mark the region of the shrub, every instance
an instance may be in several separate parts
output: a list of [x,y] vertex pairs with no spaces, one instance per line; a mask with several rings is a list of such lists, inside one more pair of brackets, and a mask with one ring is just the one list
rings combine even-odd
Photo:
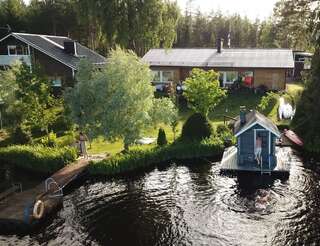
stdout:
[[223,124],[219,124],[217,127],[216,133],[218,138],[221,139],[226,147],[230,146],[236,143],[236,139],[233,134],[232,130],[228,126]]
[[223,124],[219,124],[217,127],[216,132],[218,136],[220,136],[227,132],[230,132],[231,130],[228,126]]
[[69,148],[65,147],[61,148],[55,148],[45,147],[41,145],[32,146],[28,145],[14,145],[4,148],[0,148],[0,158],[1,162],[8,163],[18,167],[38,172],[47,174],[52,173],[60,169],[67,164],[73,161],[77,158],[77,152],[75,148]]
[[163,130],[165,129],[160,128],[158,133],[157,144],[159,146],[163,146],[167,144],[167,140],[165,131]]
[[52,123],[49,127],[52,131],[56,132],[61,135],[62,134],[66,131],[68,131],[72,129],[72,123],[70,119],[66,117],[62,112],[58,117],[55,122]]
[[217,138],[211,138],[209,139],[205,139],[199,142],[192,142],[184,143],[178,142],[159,148],[129,151],[125,153],[116,155],[108,159],[105,159],[101,161],[91,163],[89,166],[89,172],[93,175],[101,175],[110,176],[123,174],[145,168],[151,167],[158,164],[165,163],[171,160],[178,159],[178,160],[208,157],[216,156],[222,154],[224,149],[222,141]]
[[57,137],[55,133],[54,132],[50,132],[48,135],[41,139],[41,143],[45,146],[50,147],[56,147],[57,145]]
[[181,139],[183,141],[200,141],[203,139],[210,137],[212,133],[212,128],[206,117],[199,113],[195,113],[189,117],[183,126],[182,130]]
[[30,143],[32,139],[31,138],[31,134],[23,129],[22,128],[21,126],[18,126],[14,131],[12,135],[12,142],[15,144],[26,144]]

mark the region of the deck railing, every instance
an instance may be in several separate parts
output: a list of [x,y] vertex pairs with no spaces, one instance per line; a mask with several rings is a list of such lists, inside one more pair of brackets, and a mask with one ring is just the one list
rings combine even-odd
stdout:
[[26,63],[27,65],[31,65],[31,57],[28,55],[15,55],[11,56],[5,55],[0,55],[0,66],[9,66],[13,64],[14,62],[18,61],[22,61]]

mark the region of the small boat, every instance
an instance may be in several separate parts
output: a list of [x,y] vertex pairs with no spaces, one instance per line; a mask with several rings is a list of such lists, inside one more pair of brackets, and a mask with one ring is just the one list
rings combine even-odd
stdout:
[[290,140],[290,141],[298,146],[302,147],[304,143],[303,142],[303,141],[296,133],[291,130],[289,130],[285,129],[283,135],[284,133],[284,136]]

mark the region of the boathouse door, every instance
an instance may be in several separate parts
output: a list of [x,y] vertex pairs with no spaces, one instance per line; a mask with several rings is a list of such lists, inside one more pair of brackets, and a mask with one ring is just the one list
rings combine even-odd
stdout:
[[255,154],[256,146],[256,141],[257,137],[261,137],[262,141],[262,154],[261,152],[262,159],[263,169],[269,169],[269,164],[270,160],[269,155],[269,148],[270,142],[269,135],[270,135],[268,130],[262,129],[254,129],[254,152]]

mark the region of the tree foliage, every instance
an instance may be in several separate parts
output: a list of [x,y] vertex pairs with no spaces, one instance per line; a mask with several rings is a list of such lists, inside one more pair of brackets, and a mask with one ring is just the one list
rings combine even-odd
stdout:
[[212,128],[208,120],[203,114],[199,113],[195,113],[189,117],[182,127],[181,140],[185,142],[192,141],[200,141],[211,136],[212,132]]
[[196,68],[192,70],[192,71],[189,77],[185,81],[186,90],[184,94],[188,101],[189,106],[196,112],[202,113],[205,117],[208,115],[209,111],[214,109],[218,104],[226,95],[225,90],[221,89],[218,79],[219,74],[212,70],[205,71],[201,69]]
[[176,2],[167,0],[120,0],[44,0],[31,0],[29,5],[25,5],[24,0],[1,0],[0,5],[0,26],[10,25],[13,31],[25,31],[33,33],[38,33],[69,36],[95,50],[106,53],[117,45],[134,51],[139,55],[143,55],[149,48],[162,47],[168,48],[173,45],[177,47],[215,47],[217,38],[224,38],[226,47],[229,34],[231,38],[230,47],[238,48],[260,47],[264,48],[285,47],[297,49],[311,49],[311,37],[309,31],[310,25],[315,24],[314,6],[318,4],[316,0],[280,0],[276,3],[273,16],[266,20],[251,20],[238,14],[226,15],[219,11],[214,11],[209,14],[205,14],[191,8],[185,10],[184,14],[181,14]]
[[165,98],[154,98],[153,101],[153,106],[150,115],[154,123],[154,125],[156,125],[160,123],[164,123],[168,125],[170,124],[178,118],[178,110],[170,98],[169,98],[163,97]]
[[316,1],[312,0],[281,0],[276,3],[274,10],[275,23],[278,30],[277,33],[277,39],[279,42],[281,47],[289,47],[294,48],[300,50],[305,50],[309,48],[311,44],[310,25],[313,21],[314,17],[312,13],[313,6]]
[[154,99],[153,88],[150,82],[152,78],[151,72],[147,64],[143,63],[132,51],[127,51],[117,48],[111,52],[107,66],[98,71],[94,71],[91,65],[84,61],[80,64],[79,71],[77,78],[78,82],[75,87],[67,92],[65,97],[66,101],[70,108],[71,115],[75,122],[86,129],[92,132],[93,136],[103,135],[107,139],[112,141],[118,139],[123,139],[126,151],[133,142],[141,136],[143,130],[161,122],[169,123],[175,109],[171,101],[166,100]]
[[0,2],[0,28],[9,23],[13,31],[19,32],[24,31],[34,33],[58,35],[68,36],[77,40],[95,50],[98,50],[103,53],[108,51],[117,45],[134,50],[137,54],[142,55],[149,49],[153,47],[171,47],[176,37],[176,27],[179,15],[179,11],[176,2],[164,0],[126,0],[122,1],[114,0],[44,0],[31,0],[29,5],[26,6],[23,0],[4,0]]
[[157,141],[157,145],[159,146],[163,146],[167,144],[167,141],[166,134],[163,128],[159,128]]
[[5,70],[0,70],[0,99],[4,104],[9,105],[15,102],[15,93],[17,89],[16,76],[21,66],[21,62],[16,62],[18,63],[13,64],[9,70],[9,68],[3,69]]
[[319,24],[320,12],[320,7],[318,4],[317,8],[314,8],[312,15],[316,17],[314,21],[310,27],[310,31],[313,43],[315,48],[315,52],[312,61],[312,71],[310,75],[305,82],[305,88],[297,105],[296,113],[292,122],[292,126],[294,130],[298,132],[303,138],[305,142],[305,146],[308,151],[316,154],[320,153],[320,110],[319,112],[320,104],[319,98],[320,96],[320,47],[319,38],[320,28]]
[[61,104],[60,100],[53,97],[51,93],[51,87],[48,80],[43,76],[41,75],[40,71],[35,68],[32,70],[24,63],[20,64],[17,64],[6,70],[1,72],[0,87],[0,94],[6,105],[6,110],[8,114],[14,115],[15,121],[15,127],[22,127],[26,130],[29,131],[34,128],[38,128],[47,133],[49,132],[49,127],[56,119],[61,110]]

